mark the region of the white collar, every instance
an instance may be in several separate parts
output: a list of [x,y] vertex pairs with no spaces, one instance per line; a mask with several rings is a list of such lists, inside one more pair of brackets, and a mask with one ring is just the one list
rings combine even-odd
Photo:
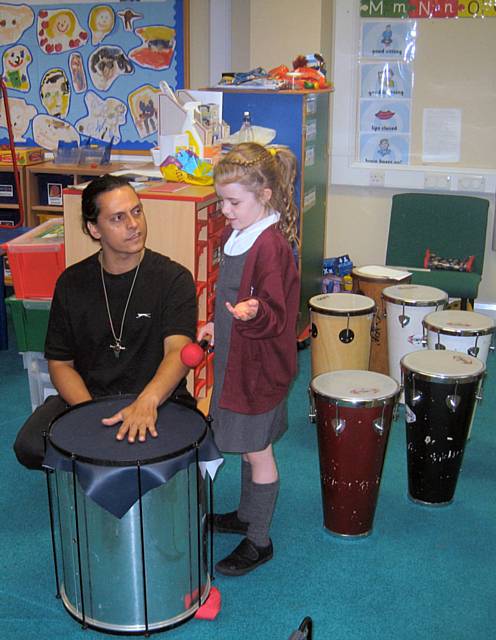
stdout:
[[243,254],[252,246],[260,234],[267,228],[279,221],[280,215],[278,212],[273,211],[272,213],[246,228],[241,231],[237,230],[233,230],[224,247],[224,251],[227,255],[234,256]]

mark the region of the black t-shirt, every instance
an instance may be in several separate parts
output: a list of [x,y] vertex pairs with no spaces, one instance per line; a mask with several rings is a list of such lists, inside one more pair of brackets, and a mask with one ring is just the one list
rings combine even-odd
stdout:
[[[115,343],[109,323],[101,277],[101,269],[97,253],[66,269],[58,279],[52,303],[45,347],[45,358],[55,360],[72,360],[93,397],[126,393],[139,393],[155,374],[164,354],[163,339],[171,335],[185,335],[195,340],[197,315],[196,290],[191,273],[181,265],[160,254],[146,249],[136,280],[125,318],[121,343],[124,348],[117,359],[110,345]],[[135,268],[127,273],[115,275],[104,272],[104,276],[115,333],[119,336],[123,313],[135,272]],[[185,379],[177,390],[185,389]]]

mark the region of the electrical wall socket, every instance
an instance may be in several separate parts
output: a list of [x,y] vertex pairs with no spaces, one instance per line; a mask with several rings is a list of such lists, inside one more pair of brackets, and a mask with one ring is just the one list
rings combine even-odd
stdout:
[[471,175],[464,175],[458,177],[458,189],[462,191],[473,192],[483,192],[485,187],[485,179],[483,176]]
[[384,186],[385,182],[385,172],[376,170],[377,171],[370,171],[369,176],[369,185],[372,186],[381,187],[379,186]]
[[450,190],[451,186],[451,178],[448,174],[432,173],[425,173],[424,176],[424,186],[426,189],[439,190]]

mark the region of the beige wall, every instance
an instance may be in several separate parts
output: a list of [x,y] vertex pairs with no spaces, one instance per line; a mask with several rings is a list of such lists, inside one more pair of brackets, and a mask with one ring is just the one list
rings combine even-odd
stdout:
[[[290,66],[296,55],[321,51],[331,70],[332,34],[332,5],[334,0],[308,0],[304,3],[296,0],[232,0],[232,22],[233,64],[239,65],[236,70],[261,66],[267,69],[282,63]],[[330,256],[348,253],[355,264],[383,264],[385,257],[391,200],[395,190],[330,185],[326,231],[326,255]],[[495,196],[489,196],[490,209],[483,280],[479,291],[479,300],[496,304],[496,252],[492,251],[492,241],[495,201]],[[205,57],[205,52],[195,52],[191,59],[199,59],[199,67],[192,76],[198,77]],[[203,38],[206,21],[202,16],[199,31]],[[207,0],[190,0],[192,5],[208,4]],[[200,22],[200,15],[192,16],[192,22]],[[203,82],[196,86],[204,86],[208,78],[208,72]],[[196,49],[196,44],[192,37],[192,50]]]
[[189,33],[190,41],[189,63],[190,69],[190,84],[189,88],[197,89],[205,87],[209,85],[209,68],[210,58],[209,54],[210,44],[209,32],[210,8],[208,0],[189,0],[190,14],[190,29]]

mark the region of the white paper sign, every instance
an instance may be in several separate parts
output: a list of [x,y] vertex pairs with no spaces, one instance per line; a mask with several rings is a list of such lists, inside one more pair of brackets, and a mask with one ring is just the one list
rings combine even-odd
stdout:
[[423,110],[423,141],[422,158],[423,162],[460,162],[461,127],[461,109],[437,109],[427,108]]

